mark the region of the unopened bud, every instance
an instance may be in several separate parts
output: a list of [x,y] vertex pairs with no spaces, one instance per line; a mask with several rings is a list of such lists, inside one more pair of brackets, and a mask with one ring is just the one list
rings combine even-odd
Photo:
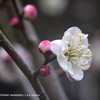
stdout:
[[51,42],[47,40],[42,41],[39,45],[39,49],[40,53],[44,54],[44,56],[47,60],[49,58],[52,52],[50,48],[50,46]]
[[13,17],[10,21],[10,23],[9,21],[10,26],[17,28],[20,27],[20,23],[18,18],[17,17]]
[[42,76],[46,76],[49,75],[51,70],[49,66],[44,65],[40,70],[40,72]]
[[32,20],[36,18],[38,14],[37,9],[34,5],[29,4],[27,5],[23,8],[22,15],[22,17],[29,20]]

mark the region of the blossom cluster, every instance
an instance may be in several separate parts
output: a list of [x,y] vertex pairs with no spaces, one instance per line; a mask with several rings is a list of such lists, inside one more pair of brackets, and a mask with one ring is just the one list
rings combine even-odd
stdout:
[[[48,41],[47,40],[43,41],[42,41],[39,46],[39,50],[43,53],[45,57],[46,56],[50,57],[50,54],[52,53],[44,53],[50,51],[56,55],[57,57],[58,64],[59,64],[63,71],[65,71],[67,76],[70,79],[68,80],[74,81],[78,81],[82,79],[84,75],[83,74],[83,70],[88,70],[90,68],[91,62],[93,55],[93,51],[92,53],[90,49],[89,48],[90,44],[88,44],[88,34],[81,33],[83,32],[77,27],[72,27],[70,28],[65,32],[63,37],[62,38],[62,39],[55,40],[48,43]],[[46,45],[44,45],[45,42]],[[42,46],[40,46],[41,45],[42,43]]]

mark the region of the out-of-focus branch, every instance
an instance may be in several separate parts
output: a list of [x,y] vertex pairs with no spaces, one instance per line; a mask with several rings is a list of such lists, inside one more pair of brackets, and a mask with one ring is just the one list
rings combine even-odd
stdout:
[[7,39],[1,31],[0,32],[0,44],[6,51],[17,65],[19,68],[24,74],[28,79],[35,90],[36,92],[39,96],[40,100],[47,100],[48,99],[45,93],[38,80],[38,79],[33,80],[35,79],[33,78],[34,74],[34,71],[30,70],[27,65],[26,65],[22,59],[18,54],[15,49],[14,49],[12,45]]

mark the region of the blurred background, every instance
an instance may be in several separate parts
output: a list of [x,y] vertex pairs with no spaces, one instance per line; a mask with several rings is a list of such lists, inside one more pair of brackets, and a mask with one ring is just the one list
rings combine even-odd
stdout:
[[[100,0],[21,0],[24,6],[27,4],[32,4],[36,6],[38,10],[38,17],[33,21],[31,21],[40,40],[40,41],[45,40],[49,40],[51,41],[57,39],[61,39],[65,31],[69,28],[73,26],[77,26],[81,29],[83,33],[88,34],[89,34],[89,43],[91,44],[90,48],[94,55],[92,62],[91,67],[89,70],[84,72],[84,78],[79,82],[70,82],[66,76],[65,73],[58,71],[61,69],[60,68],[56,61],[53,61],[54,68],[59,77],[59,79],[67,96],[69,100],[100,100],[100,53],[99,55],[100,49]],[[17,94],[24,93],[28,93],[23,88],[22,83],[20,78],[19,80],[20,74],[19,76],[15,74],[12,79],[11,77],[16,69],[16,68],[12,70],[11,68],[10,73],[6,67],[8,67],[12,68],[12,66],[15,66],[12,61],[10,62],[9,63],[9,58],[3,58],[3,54],[5,55],[1,48],[0,61],[0,94],[7,93],[19,93]],[[15,41],[12,34],[13,32],[10,26],[9,25],[9,19],[5,10],[5,8],[1,8],[3,9],[0,9],[0,27],[7,37],[12,43]],[[21,52],[24,52],[31,60],[31,57],[29,53],[25,53],[28,52],[22,46],[18,45],[17,46],[19,46],[15,49],[21,48]],[[15,98],[11,97],[7,98],[9,99],[5,98],[0,99],[0,100],[4,99],[5,100],[18,100]],[[27,100],[30,98],[26,97],[25,98],[21,98],[21,100]],[[28,64],[32,64],[33,63],[29,60]],[[3,69],[5,72],[7,73],[3,73]],[[16,47],[16,43],[15,46]]]

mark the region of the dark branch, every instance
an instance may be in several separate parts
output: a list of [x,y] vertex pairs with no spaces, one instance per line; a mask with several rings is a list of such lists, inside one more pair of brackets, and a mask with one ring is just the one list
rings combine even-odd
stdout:
[[35,79],[33,78],[34,74],[34,71],[30,70],[27,65],[26,65],[22,59],[18,54],[12,45],[0,30],[0,44],[6,51],[17,65],[19,68],[24,74],[28,79],[35,90],[37,94],[41,95],[39,96],[40,100],[47,100],[48,99],[43,89],[38,80],[39,79]]

